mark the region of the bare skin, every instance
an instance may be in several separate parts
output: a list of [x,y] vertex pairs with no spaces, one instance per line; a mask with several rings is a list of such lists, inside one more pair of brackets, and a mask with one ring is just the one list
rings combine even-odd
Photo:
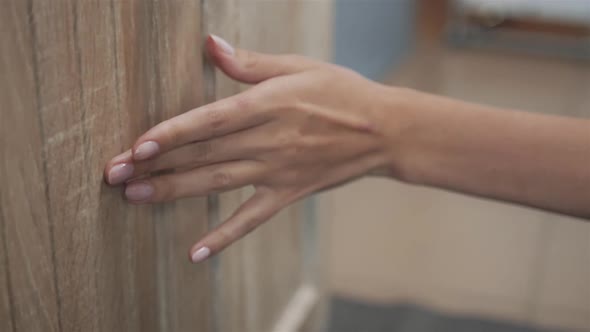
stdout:
[[[280,210],[300,198],[368,174],[378,174],[413,184],[436,187],[515,203],[575,216],[590,218],[590,120],[541,115],[472,104],[399,88],[380,85],[344,68],[293,55],[269,55],[234,49],[221,39],[210,37],[206,44],[209,55],[220,69],[231,78],[254,85],[245,92],[195,109],[161,123],[144,133],[129,150],[111,160],[105,167],[105,180],[111,185],[124,185],[128,202],[140,204],[155,203],[193,196],[203,196],[251,185],[255,187],[255,194],[226,221],[208,233],[190,249],[189,256],[193,262],[199,262],[219,252],[263,223]],[[164,175],[154,174],[161,170],[176,170]]]

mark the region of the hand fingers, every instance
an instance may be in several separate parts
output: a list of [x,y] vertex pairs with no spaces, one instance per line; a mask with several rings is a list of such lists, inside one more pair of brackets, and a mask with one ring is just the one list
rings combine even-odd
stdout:
[[[256,125],[268,120],[263,108],[267,103],[258,102],[266,98],[263,92],[267,89],[252,89],[242,93],[193,110],[156,125],[137,140],[133,148],[133,157],[136,161],[149,159],[159,154],[193,141],[202,140],[217,136],[226,134]],[[207,46],[209,53],[217,65],[229,76],[245,82],[256,83],[274,77],[298,72],[317,65],[314,61],[296,55],[270,55],[241,50],[233,50],[229,44],[218,37],[210,37],[207,41]]]
[[132,154],[132,150],[130,149],[126,151],[111,159],[106,165],[104,169],[104,174],[103,178],[107,184],[113,184],[120,183],[124,181],[129,178],[132,174],[132,169],[130,169],[130,165],[133,161]]
[[149,159],[180,146],[192,142],[224,135],[261,124],[268,120],[268,116],[264,114],[264,109],[258,101],[264,97],[262,92],[256,92],[254,88],[237,95],[203,106],[160,123],[141,136],[133,146],[133,159],[137,161]]
[[206,42],[206,48],[209,55],[215,63],[225,74],[234,79],[244,83],[255,84],[274,77],[285,75],[293,74],[314,66],[317,63],[306,57],[295,55],[275,55],[259,53],[246,50],[233,48],[229,43],[217,36],[210,35]]
[[272,191],[258,189],[254,195],[247,201],[225,222],[209,232],[207,235],[192,247],[189,253],[190,258],[193,263],[197,263],[204,260],[213,255],[218,253],[237,240],[241,238],[269,219],[282,208],[280,201]]
[[175,169],[182,169],[189,170],[196,167],[243,159],[247,159],[258,152],[264,149],[262,141],[249,133],[245,132],[239,132],[217,138],[188,144],[162,154],[148,160],[135,162],[129,161],[121,157],[115,157],[122,161],[116,164],[110,163],[105,171],[107,183],[111,185],[117,185],[142,175],[146,175],[157,171]]
[[265,171],[261,163],[254,161],[241,160],[206,166],[190,170],[185,172],[162,175],[131,182],[127,184],[125,191],[125,195],[129,202],[134,203],[151,203],[169,201],[185,197],[198,196],[204,196],[213,193],[239,188],[254,183],[263,175]]

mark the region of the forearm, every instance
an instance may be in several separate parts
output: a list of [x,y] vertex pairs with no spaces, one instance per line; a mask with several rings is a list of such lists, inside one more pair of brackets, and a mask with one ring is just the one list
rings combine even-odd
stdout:
[[394,176],[411,183],[442,188],[536,207],[543,209],[590,218],[590,120],[560,117],[493,108],[444,98],[408,90],[397,90],[394,110],[389,110],[390,119],[384,123],[402,122],[402,126],[394,137],[389,138],[389,144]]

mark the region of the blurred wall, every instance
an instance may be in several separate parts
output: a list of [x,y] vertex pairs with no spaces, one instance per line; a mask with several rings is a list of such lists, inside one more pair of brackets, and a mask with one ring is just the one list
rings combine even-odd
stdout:
[[[412,302],[446,312],[487,317],[543,326],[551,328],[590,331],[590,223],[577,219],[512,205],[426,188],[421,188],[383,179],[367,178],[337,189],[321,196],[320,217],[330,224],[330,286],[333,293],[373,302]],[[385,82],[470,101],[537,112],[590,118],[590,67],[587,63],[547,57],[533,57],[505,52],[470,51],[444,48],[442,39],[445,8],[442,0],[424,0],[420,9],[417,29],[419,37],[414,52],[396,69],[394,78]]]
[[372,79],[381,79],[387,74],[389,70],[399,62],[411,47],[413,42],[416,2],[411,0],[335,0],[334,15],[334,59],[335,63],[349,67]]

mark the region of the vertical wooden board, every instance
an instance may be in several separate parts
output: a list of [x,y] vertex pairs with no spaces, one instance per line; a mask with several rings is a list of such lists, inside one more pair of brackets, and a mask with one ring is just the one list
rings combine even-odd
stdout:
[[[156,122],[197,105],[201,101],[200,86],[199,1],[56,1],[10,1],[0,15],[4,48],[0,53],[2,76],[10,78],[11,85],[0,90],[0,99],[12,112],[3,113],[0,172],[3,186],[0,196],[2,203],[2,267],[6,267],[0,286],[1,314],[3,318],[2,330],[31,331],[124,331],[189,330],[206,331],[208,326],[208,295],[204,267],[191,266],[186,259],[186,251],[206,226],[206,208],[204,200],[189,200],[164,207],[132,207],[124,203],[119,191],[102,185],[102,167],[109,158],[129,147],[136,137]],[[156,237],[153,220],[164,235]]]
[[0,205],[0,268],[3,272],[0,272],[0,330],[10,332],[15,331],[13,324],[13,318],[11,304],[11,297],[9,293],[11,291],[10,287],[9,278],[10,277],[9,272],[7,248],[6,244],[4,240],[6,238],[5,233],[5,226]]
[[123,150],[122,131],[119,114],[121,109],[119,92],[117,51],[114,4],[107,1],[65,1],[51,2],[36,0],[33,4],[33,19],[35,27],[40,108],[47,158],[47,184],[49,189],[50,219],[54,222],[55,256],[61,327],[66,331],[138,330],[139,324],[135,300],[137,291],[134,280],[135,257],[132,253],[132,229],[126,219],[128,208],[121,199],[119,192],[108,188],[102,183],[102,169],[106,160]]
[[[206,198],[188,198],[176,202],[159,205],[155,210],[158,253],[160,260],[160,299],[165,305],[162,313],[164,321],[161,329],[172,331],[207,331],[209,326],[211,296],[208,280],[207,264],[192,265],[188,259],[188,250],[206,230],[208,220]],[[155,2],[152,19],[154,26],[154,49],[156,82],[154,94],[156,95],[157,120],[162,121],[200,106],[203,102],[201,36],[200,1],[175,0]]]
[[[74,331],[83,330],[94,331],[98,329],[98,308],[95,304],[97,294],[94,286],[97,281],[94,260],[95,251],[90,217],[93,209],[87,208],[91,203],[84,187],[87,183],[85,169],[87,165],[82,130],[87,122],[81,117],[80,74],[77,53],[74,4],[70,1],[62,1],[51,3],[42,0],[33,2],[32,11],[36,39],[35,46],[37,57],[40,115],[44,131],[44,148],[46,152],[47,182],[49,195],[48,200],[50,205],[49,218],[53,223],[58,294],[59,298],[59,318],[63,329]],[[69,190],[80,188],[79,195],[73,195],[74,191]]]
[[[118,112],[120,117],[120,133],[124,145],[119,152],[129,148],[136,138],[156,122],[156,85],[154,48],[155,44],[153,20],[153,1],[113,1],[115,37],[116,61],[118,68],[118,76],[120,107]],[[154,220],[154,209],[150,206],[128,207],[126,222],[133,246],[132,250],[128,253],[132,264],[129,268],[134,272],[134,297],[136,305],[134,312],[137,316],[140,331],[160,331],[163,323],[162,316],[163,305],[159,295],[158,261]]]
[[[121,198],[119,191],[108,188],[102,182],[102,170],[106,161],[126,148],[123,140],[125,132],[121,122],[120,85],[118,73],[125,70],[118,66],[116,40],[114,3],[107,1],[96,0],[94,1],[77,1],[74,6],[74,30],[76,34],[74,41],[78,66],[82,124],[81,131],[84,148],[84,171],[81,175],[87,179],[82,185],[82,197],[88,199],[89,216],[81,215],[82,220],[87,220],[89,242],[76,244],[87,248],[93,257],[84,259],[81,265],[90,264],[94,267],[94,284],[84,284],[83,289],[93,289],[97,297],[92,303],[98,316],[97,329],[101,331],[112,331],[116,330],[139,331],[139,325],[134,293],[138,291],[134,281],[134,272],[131,268],[136,257],[129,254],[133,249],[131,225],[126,219],[130,207]],[[76,296],[63,296],[64,310],[66,301],[72,299],[72,305],[85,300]],[[71,223],[63,225],[66,232],[70,232],[77,226]],[[60,293],[65,292],[65,288],[60,289]],[[136,110],[142,114],[144,110]]]
[[31,28],[30,9],[26,1],[13,0],[4,2],[0,15],[0,76],[4,78],[0,91],[0,102],[2,106],[2,118],[0,125],[0,212],[2,242],[1,253],[0,302],[0,331],[58,331],[58,305],[55,288],[50,227],[46,201],[42,141],[42,130],[39,125],[36,94],[38,87],[36,82],[34,36]]

